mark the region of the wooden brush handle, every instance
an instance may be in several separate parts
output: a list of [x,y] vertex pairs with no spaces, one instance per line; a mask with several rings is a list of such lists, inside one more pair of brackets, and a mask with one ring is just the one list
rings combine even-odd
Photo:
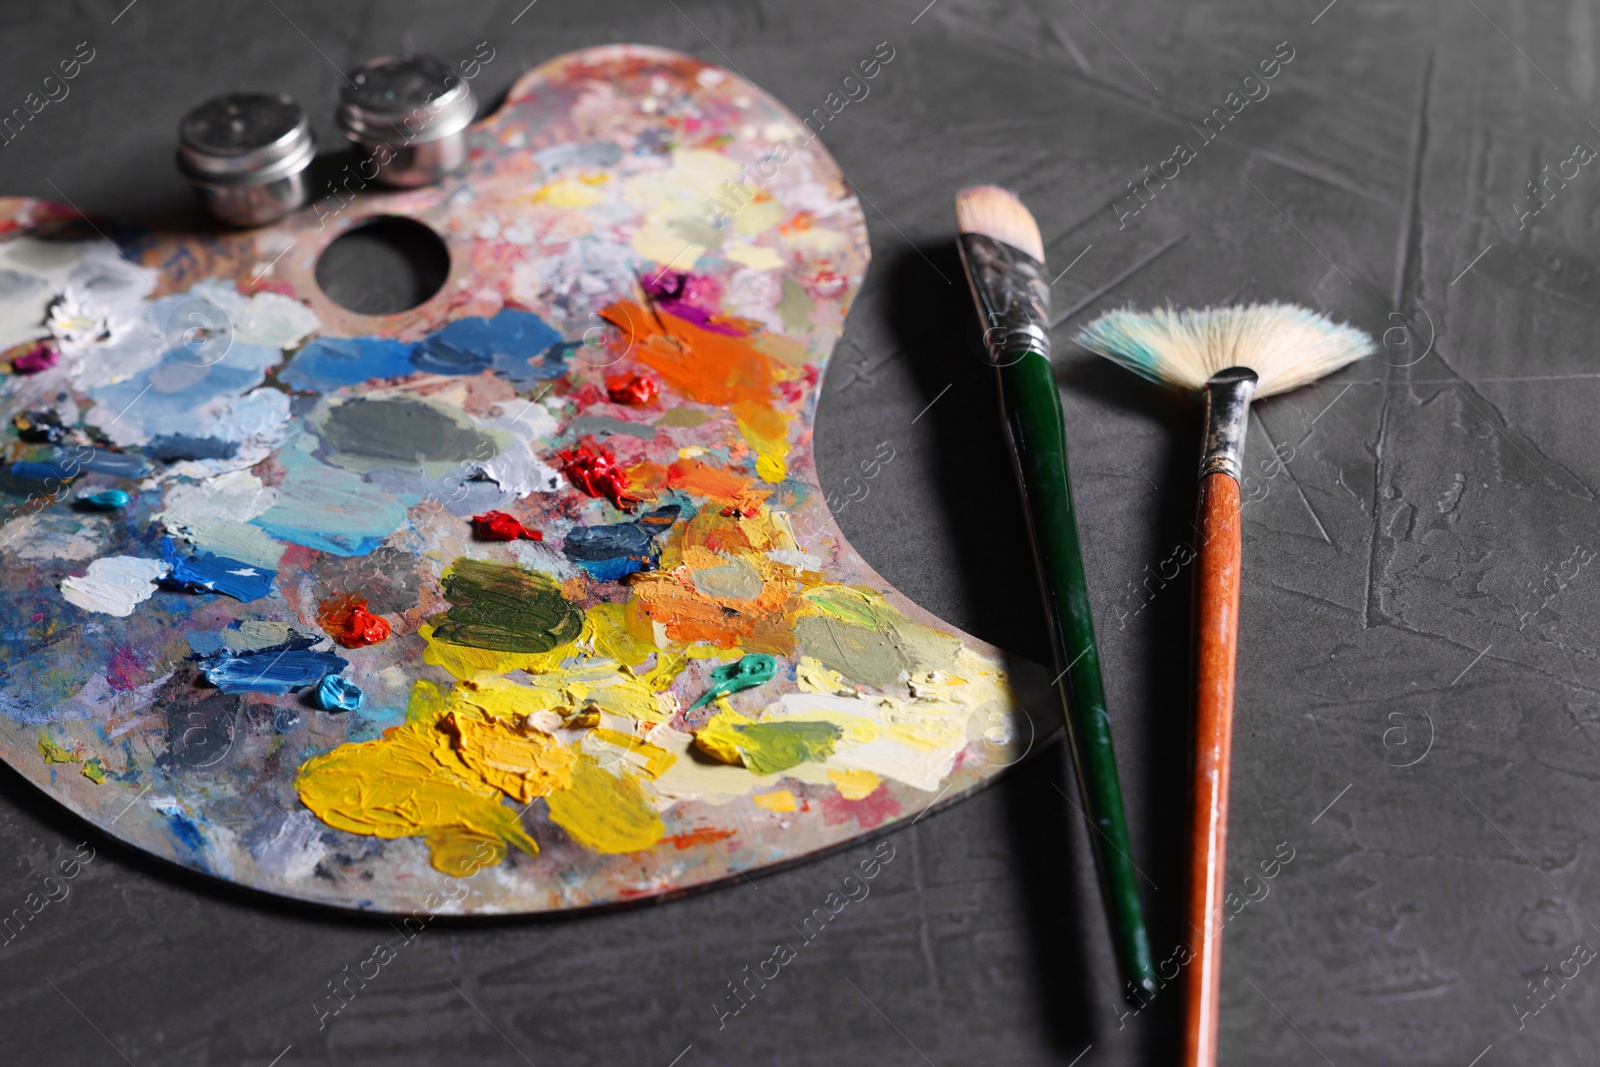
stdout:
[[1185,997],[1185,1067],[1216,1067],[1228,797],[1242,552],[1240,484],[1233,476],[1217,471],[1201,478],[1197,519],[1201,538],[1195,575],[1196,703],[1187,911],[1192,951]]

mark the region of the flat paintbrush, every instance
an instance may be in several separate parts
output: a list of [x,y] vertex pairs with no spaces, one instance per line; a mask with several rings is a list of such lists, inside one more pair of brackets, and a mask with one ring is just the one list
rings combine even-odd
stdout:
[[1109,312],[1092,321],[1078,336],[1078,343],[1152,380],[1203,394],[1205,419],[1196,526],[1200,542],[1195,565],[1194,664],[1196,702],[1186,918],[1202,943],[1192,950],[1185,1000],[1185,1067],[1214,1067],[1216,1062],[1229,777],[1242,560],[1240,474],[1249,407],[1253,399],[1285,392],[1318,379],[1375,350],[1368,335],[1297,306],[1273,304],[1191,311]]
[[991,185],[962,190],[956,204],[960,252],[978,309],[988,356],[997,369],[1003,410],[1048,617],[1056,680],[1081,796],[1121,975],[1127,985],[1149,997],[1157,987],[1130,849],[1068,477],[1064,419],[1053,371],[1049,333],[1049,286],[1045,280],[1042,241],[1035,219],[1012,193]]

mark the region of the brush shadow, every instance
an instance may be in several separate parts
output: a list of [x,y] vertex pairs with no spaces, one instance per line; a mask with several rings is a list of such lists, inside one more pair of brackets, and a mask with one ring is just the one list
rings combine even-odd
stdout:
[[1028,758],[996,783],[1029,933],[1030,988],[1053,1048],[1067,1055],[1077,1054],[1103,1030],[1099,1016],[1112,989],[1092,989],[1086,942],[1093,923],[1104,922],[1100,900],[1080,895],[1078,870],[1087,852],[1087,827],[1072,826],[1079,817],[1062,797],[1077,797],[1063,748],[1048,745],[1060,736],[1060,715],[1048,686],[1049,641],[1023,513],[1001,420],[996,375],[984,358],[970,298],[959,280],[954,291],[937,277],[965,278],[954,241],[912,249],[887,261],[883,275],[890,328],[896,349],[918,353],[909,364],[920,393],[931,404],[949,385],[958,402],[933,405],[926,414],[939,477],[932,489],[962,564],[953,579],[964,607],[964,629],[1006,650],[1006,667],[1031,720],[1038,725]]

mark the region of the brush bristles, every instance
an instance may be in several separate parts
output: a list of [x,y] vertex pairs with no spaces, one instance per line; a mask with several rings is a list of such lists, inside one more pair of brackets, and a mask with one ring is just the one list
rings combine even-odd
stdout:
[[968,188],[959,192],[956,203],[956,215],[959,232],[980,234],[1010,245],[1026,253],[1042,263],[1044,254],[1040,231],[1032,215],[1014,194],[1002,188],[993,185]]
[[1285,392],[1310,383],[1376,350],[1372,340],[1362,331],[1337,323],[1316,312],[1294,305],[1273,303],[1197,310],[1112,311],[1101,315],[1078,333],[1077,343],[1149,379],[1191,389],[1200,389],[1215,372],[1235,366],[1248,367],[1258,375],[1257,398]]

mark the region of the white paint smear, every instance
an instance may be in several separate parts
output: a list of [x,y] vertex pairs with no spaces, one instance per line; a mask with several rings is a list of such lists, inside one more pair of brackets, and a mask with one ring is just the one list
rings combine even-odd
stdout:
[[161,561],[128,556],[112,556],[90,562],[86,575],[67,577],[61,584],[62,596],[70,603],[87,611],[122,617],[130,616],[137,605],[150,597],[156,590],[155,580],[165,575],[169,569],[169,565]]

